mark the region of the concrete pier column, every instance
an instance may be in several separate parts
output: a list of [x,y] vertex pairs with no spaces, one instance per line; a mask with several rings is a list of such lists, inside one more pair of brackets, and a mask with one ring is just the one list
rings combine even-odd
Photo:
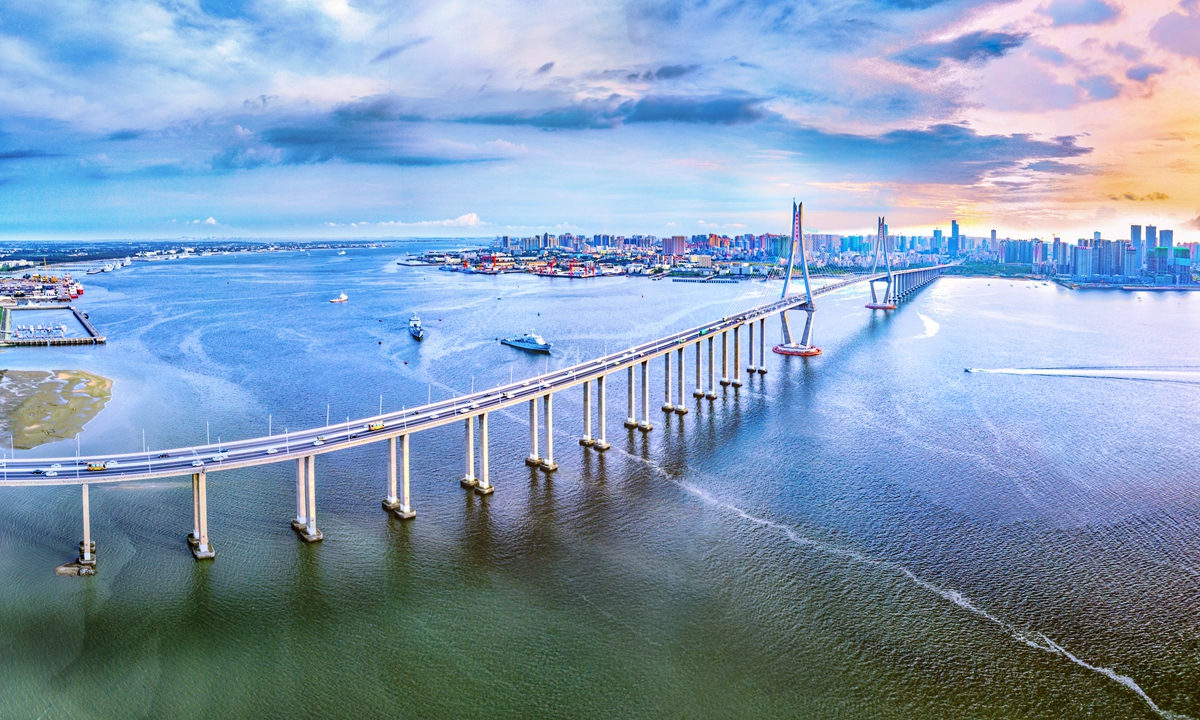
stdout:
[[552,472],[558,469],[558,465],[554,462],[553,449],[553,431],[552,402],[553,394],[551,393],[544,396],[543,400],[544,418],[546,433],[546,455],[541,464],[541,468],[547,472]]
[[191,483],[193,507],[193,529],[187,540],[189,547],[194,547],[198,544],[200,535],[199,520],[200,513],[199,504],[198,475],[194,473],[191,476]]
[[[302,457],[298,459],[297,479],[297,515],[292,524],[293,528],[298,530],[307,526],[307,501],[306,497],[307,457]],[[198,517],[198,503],[196,507],[197,519]],[[198,523],[196,529],[198,537]]]
[[323,535],[318,529],[316,523],[315,490],[315,456],[310,455],[300,459],[300,482],[306,486],[305,497],[307,504],[304,523],[293,520],[292,527],[304,542],[317,542],[323,539]]
[[675,407],[675,412],[680,415],[686,414],[688,411],[685,401],[685,349],[681,346],[677,352],[678,367],[677,380],[678,402]]
[[711,400],[716,399],[717,395],[715,391],[715,361],[714,346],[715,338],[709,334],[707,345],[708,365],[708,390],[704,393],[706,398]]
[[583,409],[584,435],[579,441],[580,445],[590,447],[594,445],[594,440],[592,436],[592,419],[591,404],[590,400],[591,396],[591,387],[590,382],[585,382],[582,387],[583,397]]
[[742,384],[740,377],[740,346],[740,331],[742,326],[738,325],[733,329],[734,347],[733,370],[733,378],[731,382],[733,387],[740,387]]
[[598,410],[599,438],[594,443],[593,448],[600,451],[608,450],[610,446],[606,439],[606,395],[605,391],[606,381],[606,376],[602,375],[596,379],[598,393]]
[[652,425],[649,418],[649,409],[650,405],[649,396],[649,361],[646,360],[641,363],[641,383],[642,405],[642,420],[638,424],[639,430],[646,432],[652,430]]
[[748,324],[749,331],[748,346],[748,358],[749,364],[746,371],[752,376],[757,370],[754,359],[755,355],[754,348],[755,324],[752,319]]
[[728,338],[729,330],[722,331],[721,355],[722,361],[722,373],[720,381],[720,385],[725,386],[730,386],[729,371],[729,356],[728,352],[729,348]]
[[410,504],[410,472],[409,449],[409,435],[405,434],[399,437],[401,456],[400,464],[401,468],[401,481],[398,507],[392,511],[393,516],[402,520],[413,519],[416,515]]
[[480,477],[478,482],[474,489],[477,494],[482,495],[488,495],[493,493],[494,489],[490,483],[489,468],[488,413],[482,413],[480,417]]
[[695,347],[695,361],[696,365],[695,374],[695,388],[692,393],[693,398],[699,398],[704,397],[704,392],[702,386],[702,340],[697,340]]
[[195,476],[198,500],[198,522],[199,532],[197,545],[191,548],[193,556],[197,559],[211,559],[216,556],[209,542],[207,526],[206,472],[202,470]]
[[397,509],[400,504],[397,494],[397,439],[393,437],[388,439],[388,483],[387,494],[382,502],[382,506],[385,511],[391,512]]
[[478,483],[475,473],[474,416],[468,418],[464,421],[465,437],[465,460],[466,464],[464,477],[460,482],[460,486],[469,490],[475,487]]
[[671,354],[669,351],[664,354],[664,402],[661,408],[662,412],[670,413],[675,409],[672,401],[671,372]]
[[632,365],[627,368],[628,396],[628,402],[627,417],[623,424],[627,428],[632,429],[637,427],[637,423],[635,415],[635,384],[634,369]]
[[526,459],[525,463],[530,466],[536,467],[541,465],[542,459],[540,455],[538,431],[537,402],[537,398],[529,399],[529,416],[530,438],[531,447],[530,454]]
[[766,360],[765,318],[759,321],[760,349],[760,359],[761,365],[757,371],[760,374],[767,374]]
[[95,545],[91,539],[90,530],[90,512],[89,485],[85,483],[81,486],[83,537],[79,547],[79,555],[77,563],[82,566],[94,567],[96,563],[95,550]]

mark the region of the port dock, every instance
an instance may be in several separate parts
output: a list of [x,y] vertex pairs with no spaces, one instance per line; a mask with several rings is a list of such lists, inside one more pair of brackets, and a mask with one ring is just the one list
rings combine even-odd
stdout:
[[[0,308],[0,346],[7,347],[39,346],[46,347],[106,344],[106,337],[100,333],[85,315],[74,305],[54,303],[56,304],[32,304],[4,307]],[[87,334],[87,337],[50,337],[16,338],[13,331],[13,312],[35,311],[37,310],[69,310]]]

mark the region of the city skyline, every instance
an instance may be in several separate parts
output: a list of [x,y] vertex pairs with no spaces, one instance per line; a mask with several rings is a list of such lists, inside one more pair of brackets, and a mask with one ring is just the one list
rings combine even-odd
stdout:
[[833,5],[638,2],[559,9],[423,3],[400,8],[331,2],[304,6],[232,1],[167,7],[141,2],[83,9],[51,3],[5,9],[6,81],[0,85],[0,198],[6,238],[172,237],[199,234],[233,237],[467,236],[586,231],[731,234],[786,225],[777,208],[794,196],[806,199],[811,227],[850,233],[864,216],[886,213],[896,227],[932,226],[949,216],[1011,236],[1089,236],[1092,229],[1157,221],[1186,239],[1199,237],[1200,193],[1190,181],[1196,122],[1190,104],[1200,60],[1200,8],[1194,0],[892,3],[879,0]]

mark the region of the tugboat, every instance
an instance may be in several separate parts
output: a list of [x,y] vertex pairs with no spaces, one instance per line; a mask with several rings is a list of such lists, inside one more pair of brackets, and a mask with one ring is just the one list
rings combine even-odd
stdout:
[[515,338],[504,338],[500,340],[502,344],[517,348],[534,352],[550,353],[551,348],[551,344],[546,342],[540,335],[535,334],[533,330],[531,330],[522,336]]
[[424,331],[419,317],[415,312],[410,319],[409,324],[409,331],[411,336],[415,339],[419,341],[423,339]]
[[348,297],[343,291],[338,297],[330,300],[331,303],[344,303],[348,301]]

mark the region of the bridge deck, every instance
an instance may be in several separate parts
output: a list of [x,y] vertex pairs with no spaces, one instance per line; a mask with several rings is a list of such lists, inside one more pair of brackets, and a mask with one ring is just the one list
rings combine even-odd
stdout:
[[[709,336],[785,311],[805,306],[809,298],[801,293],[614,353],[508,385],[405,410],[284,434],[163,450],[147,453],[126,453],[59,458],[24,458],[0,462],[0,486],[62,485],[112,483],[192,474],[203,470],[208,473],[269,464],[356,447],[430,429],[523,403],[645,362]],[[851,277],[813,290],[814,298],[854,284],[887,277],[884,273]],[[946,264],[893,272],[893,276],[942,270]],[[112,466],[99,471],[88,471],[88,463],[107,463]],[[366,428],[373,423],[384,423],[384,429],[372,432]],[[222,460],[212,460],[221,449]],[[53,469],[57,476],[43,474]],[[164,452],[170,457],[156,457]]]

